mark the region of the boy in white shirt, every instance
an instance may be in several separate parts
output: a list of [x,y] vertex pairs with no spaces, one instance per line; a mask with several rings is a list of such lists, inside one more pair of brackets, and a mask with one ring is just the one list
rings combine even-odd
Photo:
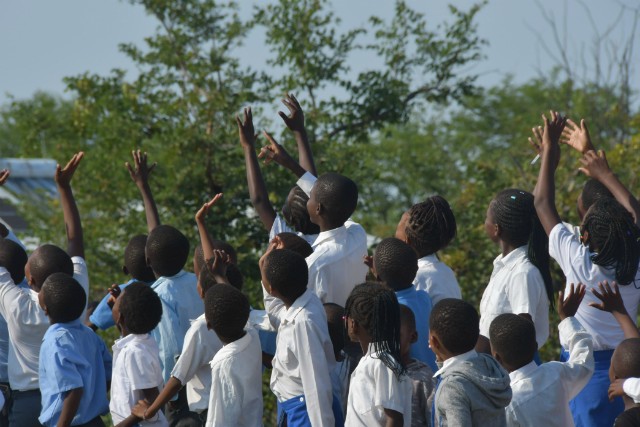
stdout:
[[513,313],[505,313],[495,318],[490,327],[491,346],[493,355],[509,373],[513,397],[506,411],[508,426],[550,426],[566,427],[575,425],[568,403],[585,387],[592,375],[594,368],[593,346],[591,337],[574,316],[585,293],[585,286],[580,284],[575,291],[572,285],[566,300],[561,290],[558,301],[558,313],[561,321],[558,327],[561,341],[569,350],[570,356],[567,362],[549,362],[538,366],[533,359],[537,347],[535,328],[531,321]]
[[248,299],[238,290],[228,285],[223,284],[212,287],[205,295],[205,313],[207,326],[214,331],[224,346],[216,354],[211,362],[211,388],[206,426],[258,427],[262,425],[263,406],[262,391],[262,353],[258,336],[253,329],[245,330],[250,310]]

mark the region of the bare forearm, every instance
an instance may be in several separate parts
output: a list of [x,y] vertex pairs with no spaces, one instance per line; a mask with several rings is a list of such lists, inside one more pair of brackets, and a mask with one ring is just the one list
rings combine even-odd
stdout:
[[65,185],[58,185],[58,189],[63,213],[68,243],[68,253],[71,257],[76,256],[84,258],[85,254],[84,252],[83,233],[79,211],[75,200],[71,186]]
[[537,183],[535,188],[534,201],[535,207],[539,218],[547,234],[549,234],[555,225],[561,221],[555,205],[555,167],[552,163],[549,153],[543,151],[542,158],[542,162]]
[[64,399],[60,416],[56,427],[66,427],[70,426],[72,421],[76,414],[79,407],[80,403],[83,393],[83,388],[77,388],[68,392]]
[[214,256],[213,240],[208,231],[204,222],[204,218],[196,219],[196,220],[203,252],[204,259],[207,260]]
[[640,338],[640,334],[637,327],[635,323],[631,318],[626,312],[622,313],[617,311],[611,312],[620,325],[624,333],[624,339],[635,338]]
[[384,412],[387,417],[386,427],[403,427],[404,423],[404,419],[403,414],[397,411],[384,408]]
[[150,232],[157,227],[160,223],[159,215],[155,201],[149,184],[145,182],[145,183],[137,185],[141,194],[144,206],[146,219],[148,230]]
[[268,192],[262,175],[257,156],[253,148],[244,148],[247,181],[251,202],[264,226],[267,230],[271,230],[276,214],[268,198]]
[[301,167],[315,176],[317,176],[317,173],[307,133],[305,128],[300,131],[294,131],[294,136],[298,148],[299,158],[299,163]]

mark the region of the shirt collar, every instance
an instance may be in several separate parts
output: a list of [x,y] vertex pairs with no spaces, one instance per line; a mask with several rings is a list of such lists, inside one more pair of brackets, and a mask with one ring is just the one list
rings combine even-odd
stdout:
[[[251,328],[245,330],[245,335],[239,339],[228,344],[224,344],[222,348],[216,353],[215,358],[216,361],[229,356],[240,353],[248,347],[252,341],[252,340],[258,338],[253,334],[257,333]],[[213,358],[210,362],[210,365],[213,366],[214,361]]]
[[332,240],[337,240],[337,238],[347,232],[345,225],[329,230],[319,233],[317,237],[312,246],[314,249],[320,244],[327,241]]
[[47,330],[43,338],[43,340],[49,335],[54,334],[60,329],[76,329],[83,328],[84,326],[79,318],[70,322],[58,323],[52,324]]
[[299,312],[310,302],[311,298],[315,295],[308,288],[301,296],[297,298],[291,306],[287,309],[284,320],[286,322],[292,322]]
[[407,288],[397,291],[395,291],[396,296],[407,296],[409,295],[417,292],[415,285],[412,285]]
[[510,270],[514,268],[520,260],[527,257],[528,245],[524,245],[515,249],[505,256],[499,255],[494,261],[494,268],[507,268]]
[[418,265],[431,265],[439,263],[440,261],[435,253],[434,254],[428,255],[419,259],[418,260]]
[[113,348],[116,349],[120,349],[124,348],[127,344],[133,341],[143,341],[149,338],[149,334],[130,334],[125,337],[122,337],[114,341]]
[[449,368],[460,363],[470,359],[473,357],[477,356],[477,352],[473,349],[469,351],[456,356],[451,357],[443,362],[442,368],[437,371],[434,375],[434,377],[440,376],[442,374]]
[[512,371],[509,375],[512,385],[517,382],[527,377],[530,377],[532,373],[536,370],[538,366],[535,361],[531,361],[530,363],[516,370]]
[[173,276],[161,276],[156,279],[151,286],[152,286],[153,289],[157,288],[157,287],[160,283],[164,283],[164,281],[170,279],[170,280],[174,280],[179,278],[187,273],[185,270],[181,270],[180,272]]

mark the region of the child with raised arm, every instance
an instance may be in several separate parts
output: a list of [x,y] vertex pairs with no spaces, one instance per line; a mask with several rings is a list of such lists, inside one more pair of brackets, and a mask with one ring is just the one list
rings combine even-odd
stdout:
[[162,413],[137,416],[131,412],[134,406],[141,399],[152,401],[156,398],[163,383],[157,343],[149,334],[158,324],[162,315],[162,304],[158,296],[147,284],[135,282],[124,289],[113,305],[113,318],[122,336],[113,344],[113,379],[111,385],[111,401],[109,406],[114,425],[120,427],[137,426],[168,426],[168,422]]
[[38,296],[39,304],[48,317],[51,325],[45,333],[40,350],[39,365],[39,385],[42,395],[42,408],[38,421],[48,427],[56,426],[61,427],[75,426],[88,427],[104,427],[100,416],[108,412],[107,387],[111,375],[112,359],[103,341],[89,328],[82,324],[80,319],[86,303],[86,295],[81,285],[69,275],[64,273],[54,273],[46,279]]
[[413,282],[417,290],[426,290],[434,304],[445,298],[462,298],[461,291],[453,271],[437,257],[437,252],[448,246],[452,239],[456,236],[457,228],[455,217],[447,201],[442,196],[431,196],[424,201],[414,205],[403,214],[395,232],[395,237],[403,241],[412,247],[418,256],[418,271]]
[[[555,205],[555,173],[560,157],[559,139],[566,121],[554,111],[550,120],[544,117],[541,151],[542,162],[535,194],[535,206],[542,224],[549,237],[549,253],[558,263],[566,276],[567,286],[571,283],[617,282],[627,311],[634,319],[640,300],[640,291],[633,283],[639,283],[638,266],[640,259],[640,231],[631,212],[615,200],[608,198],[599,199],[588,210],[581,225],[581,237],[576,236],[561,220]],[[599,303],[595,295],[587,293],[575,316],[593,339],[596,364],[593,377],[571,403],[572,412],[576,425],[611,425],[624,406],[620,398],[610,402],[607,393],[609,383],[608,372],[611,357],[615,348],[624,339],[624,334],[614,317],[607,313],[589,308],[589,302]],[[583,167],[588,173],[600,177],[608,173],[608,167],[601,157],[583,157]],[[568,355],[565,349],[561,358],[565,361]]]
[[566,300],[562,290],[559,294],[557,307],[561,321],[558,327],[563,342],[569,343],[569,360],[565,362],[550,362],[537,365],[534,360],[534,354],[537,349],[535,328],[531,321],[511,313],[502,314],[495,318],[490,327],[490,334],[492,354],[509,373],[513,397],[506,411],[508,426],[548,426],[569,427],[574,425],[568,402],[578,394],[591,378],[594,368],[592,341],[590,336],[573,316],[585,295],[585,286],[581,284],[577,288],[571,287]]

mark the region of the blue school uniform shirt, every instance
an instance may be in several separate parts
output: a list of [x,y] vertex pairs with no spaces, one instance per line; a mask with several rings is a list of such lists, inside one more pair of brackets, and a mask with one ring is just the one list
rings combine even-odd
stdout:
[[174,276],[168,277],[163,276],[157,279],[152,286],[162,301],[163,313],[159,324],[151,333],[158,344],[159,348],[164,381],[167,382],[183,347],[184,338],[192,322],[204,313],[204,305],[197,291],[197,277],[192,273],[182,271]]
[[78,410],[71,425],[85,424],[98,416],[108,413],[109,405],[107,398],[107,382],[111,377],[112,358],[103,341],[89,328],[84,326],[79,319],[68,323],[59,323],[51,325],[45,333],[40,351],[39,374],[39,383],[42,396],[42,410],[39,417],[40,423],[46,426],[55,426],[61,414],[65,395],[71,390],[79,388],[84,388]]
[[[108,306],[108,301],[110,297],[110,293],[108,292],[99,303],[91,315],[89,319],[91,323],[100,329],[105,330],[109,329],[111,327],[116,326],[112,316],[112,309]],[[132,279],[127,282],[118,286],[122,292],[129,284],[137,282],[146,283],[135,279]]]
[[408,288],[395,292],[398,302],[407,306],[413,311],[415,317],[418,336],[417,342],[412,344],[410,350],[410,356],[421,361],[429,366],[434,372],[438,370],[435,355],[429,347],[429,319],[432,307],[432,301],[426,291],[419,290],[413,285]]

